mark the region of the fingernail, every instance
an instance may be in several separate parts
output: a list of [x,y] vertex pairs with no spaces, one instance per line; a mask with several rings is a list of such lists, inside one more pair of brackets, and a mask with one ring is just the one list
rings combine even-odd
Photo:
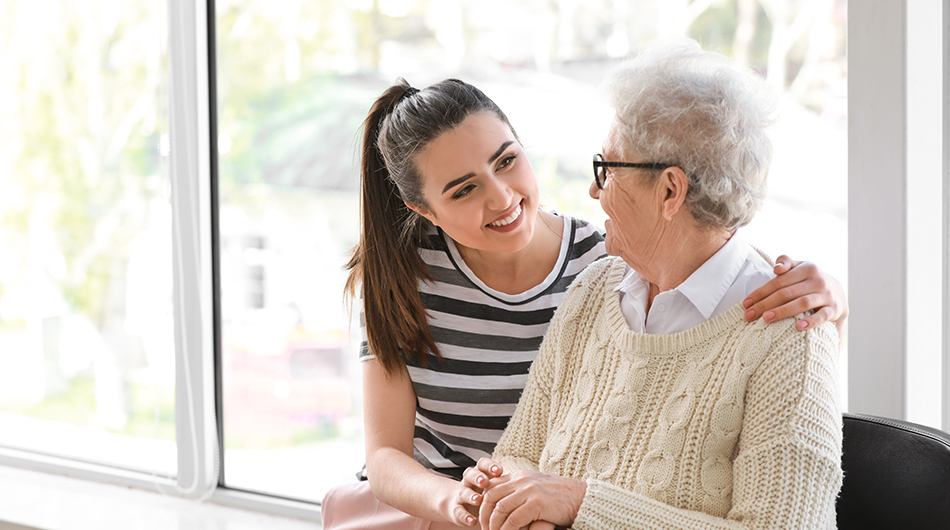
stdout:
[[750,309],[751,310],[746,311],[744,315],[744,318],[751,321],[755,318],[755,311]]
[[471,499],[473,503],[477,503],[480,497],[479,498],[479,494],[473,494]]
[[743,303],[744,308],[750,308],[753,303],[751,298],[748,298],[744,300]]
[[796,323],[799,330],[803,330],[807,328],[808,324],[807,320],[802,320]]
[[492,473],[497,475],[498,474],[501,472],[501,468],[499,466],[495,465],[496,466],[492,466],[491,471]]
[[763,319],[767,321],[771,321],[775,317],[775,313],[771,311],[769,311],[765,313],[764,312]]
[[475,521],[474,517],[470,516],[469,515],[466,519],[466,523],[470,525],[474,524],[475,522]]
[[480,476],[478,477],[477,477],[475,481],[477,485],[481,486],[485,480],[484,477]]

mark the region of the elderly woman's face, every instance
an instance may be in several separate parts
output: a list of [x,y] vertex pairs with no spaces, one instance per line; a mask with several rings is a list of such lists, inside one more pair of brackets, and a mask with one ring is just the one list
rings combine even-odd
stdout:
[[[598,200],[609,217],[605,222],[606,236],[606,249],[609,254],[621,257],[625,262],[638,271],[644,271],[661,245],[666,224],[662,222],[661,209],[662,198],[656,195],[661,191],[657,186],[649,184],[649,170],[633,168],[607,168],[607,179],[602,190],[592,183],[590,189],[591,197]],[[603,154],[605,160],[628,162],[649,162],[636,157],[625,161],[613,146],[617,145],[615,135],[611,134],[606,143]]]

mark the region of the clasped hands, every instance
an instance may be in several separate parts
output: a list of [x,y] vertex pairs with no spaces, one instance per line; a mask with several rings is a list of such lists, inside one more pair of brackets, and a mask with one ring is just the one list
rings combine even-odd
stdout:
[[475,468],[468,468],[463,474],[454,511],[457,522],[467,527],[479,523],[482,530],[552,530],[569,527],[573,524],[586,492],[586,483],[580,480],[527,470],[521,470],[505,475],[501,465],[489,458],[481,458]]

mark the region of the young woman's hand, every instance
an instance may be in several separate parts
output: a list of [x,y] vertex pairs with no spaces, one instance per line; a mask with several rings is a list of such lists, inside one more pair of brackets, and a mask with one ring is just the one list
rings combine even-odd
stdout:
[[570,527],[576,518],[586,491],[586,482],[556,475],[527,470],[520,470],[511,474],[490,479],[482,498],[479,516],[481,530],[517,530],[525,527],[531,530],[552,530],[557,527]]
[[455,517],[459,524],[466,526],[472,526],[476,524],[480,506],[482,502],[484,489],[489,485],[490,479],[502,476],[503,472],[502,466],[489,458],[481,458],[475,467],[466,468],[461,479],[457,496],[457,504],[454,510]]
[[742,302],[746,310],[745,317],[749,322],[761,317],[767,322],[779,320],[814,309],[815,313],[797,322],[798,330],[806,330],[830,321],[834,322],[840,334],[845,320],[848,314],[848,307],[844,290],[840,283],[813,263],[794,260],[783,254],[777,259],[774,271],[777,276],[752,293]]

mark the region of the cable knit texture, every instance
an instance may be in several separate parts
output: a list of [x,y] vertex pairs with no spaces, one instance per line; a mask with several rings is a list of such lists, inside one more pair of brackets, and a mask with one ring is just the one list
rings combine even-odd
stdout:
[[551,324],[517,410],[496,449],[495,458],[509,473],[519,469],[532,469],[588,481],[587,492],[573,527],[580,530],[633,529],[823,529],[835,527],[835,499],[841,484],[841,421],[836,388],[837,333],[830,323],[802,333],[795,329],[796,318],[770,324],[745,322],[741,304],[697,327],[669,336],[631,333],[624,320],[614,288],[622,278],[625,263],[617,257],[592,264],[575,282]]

